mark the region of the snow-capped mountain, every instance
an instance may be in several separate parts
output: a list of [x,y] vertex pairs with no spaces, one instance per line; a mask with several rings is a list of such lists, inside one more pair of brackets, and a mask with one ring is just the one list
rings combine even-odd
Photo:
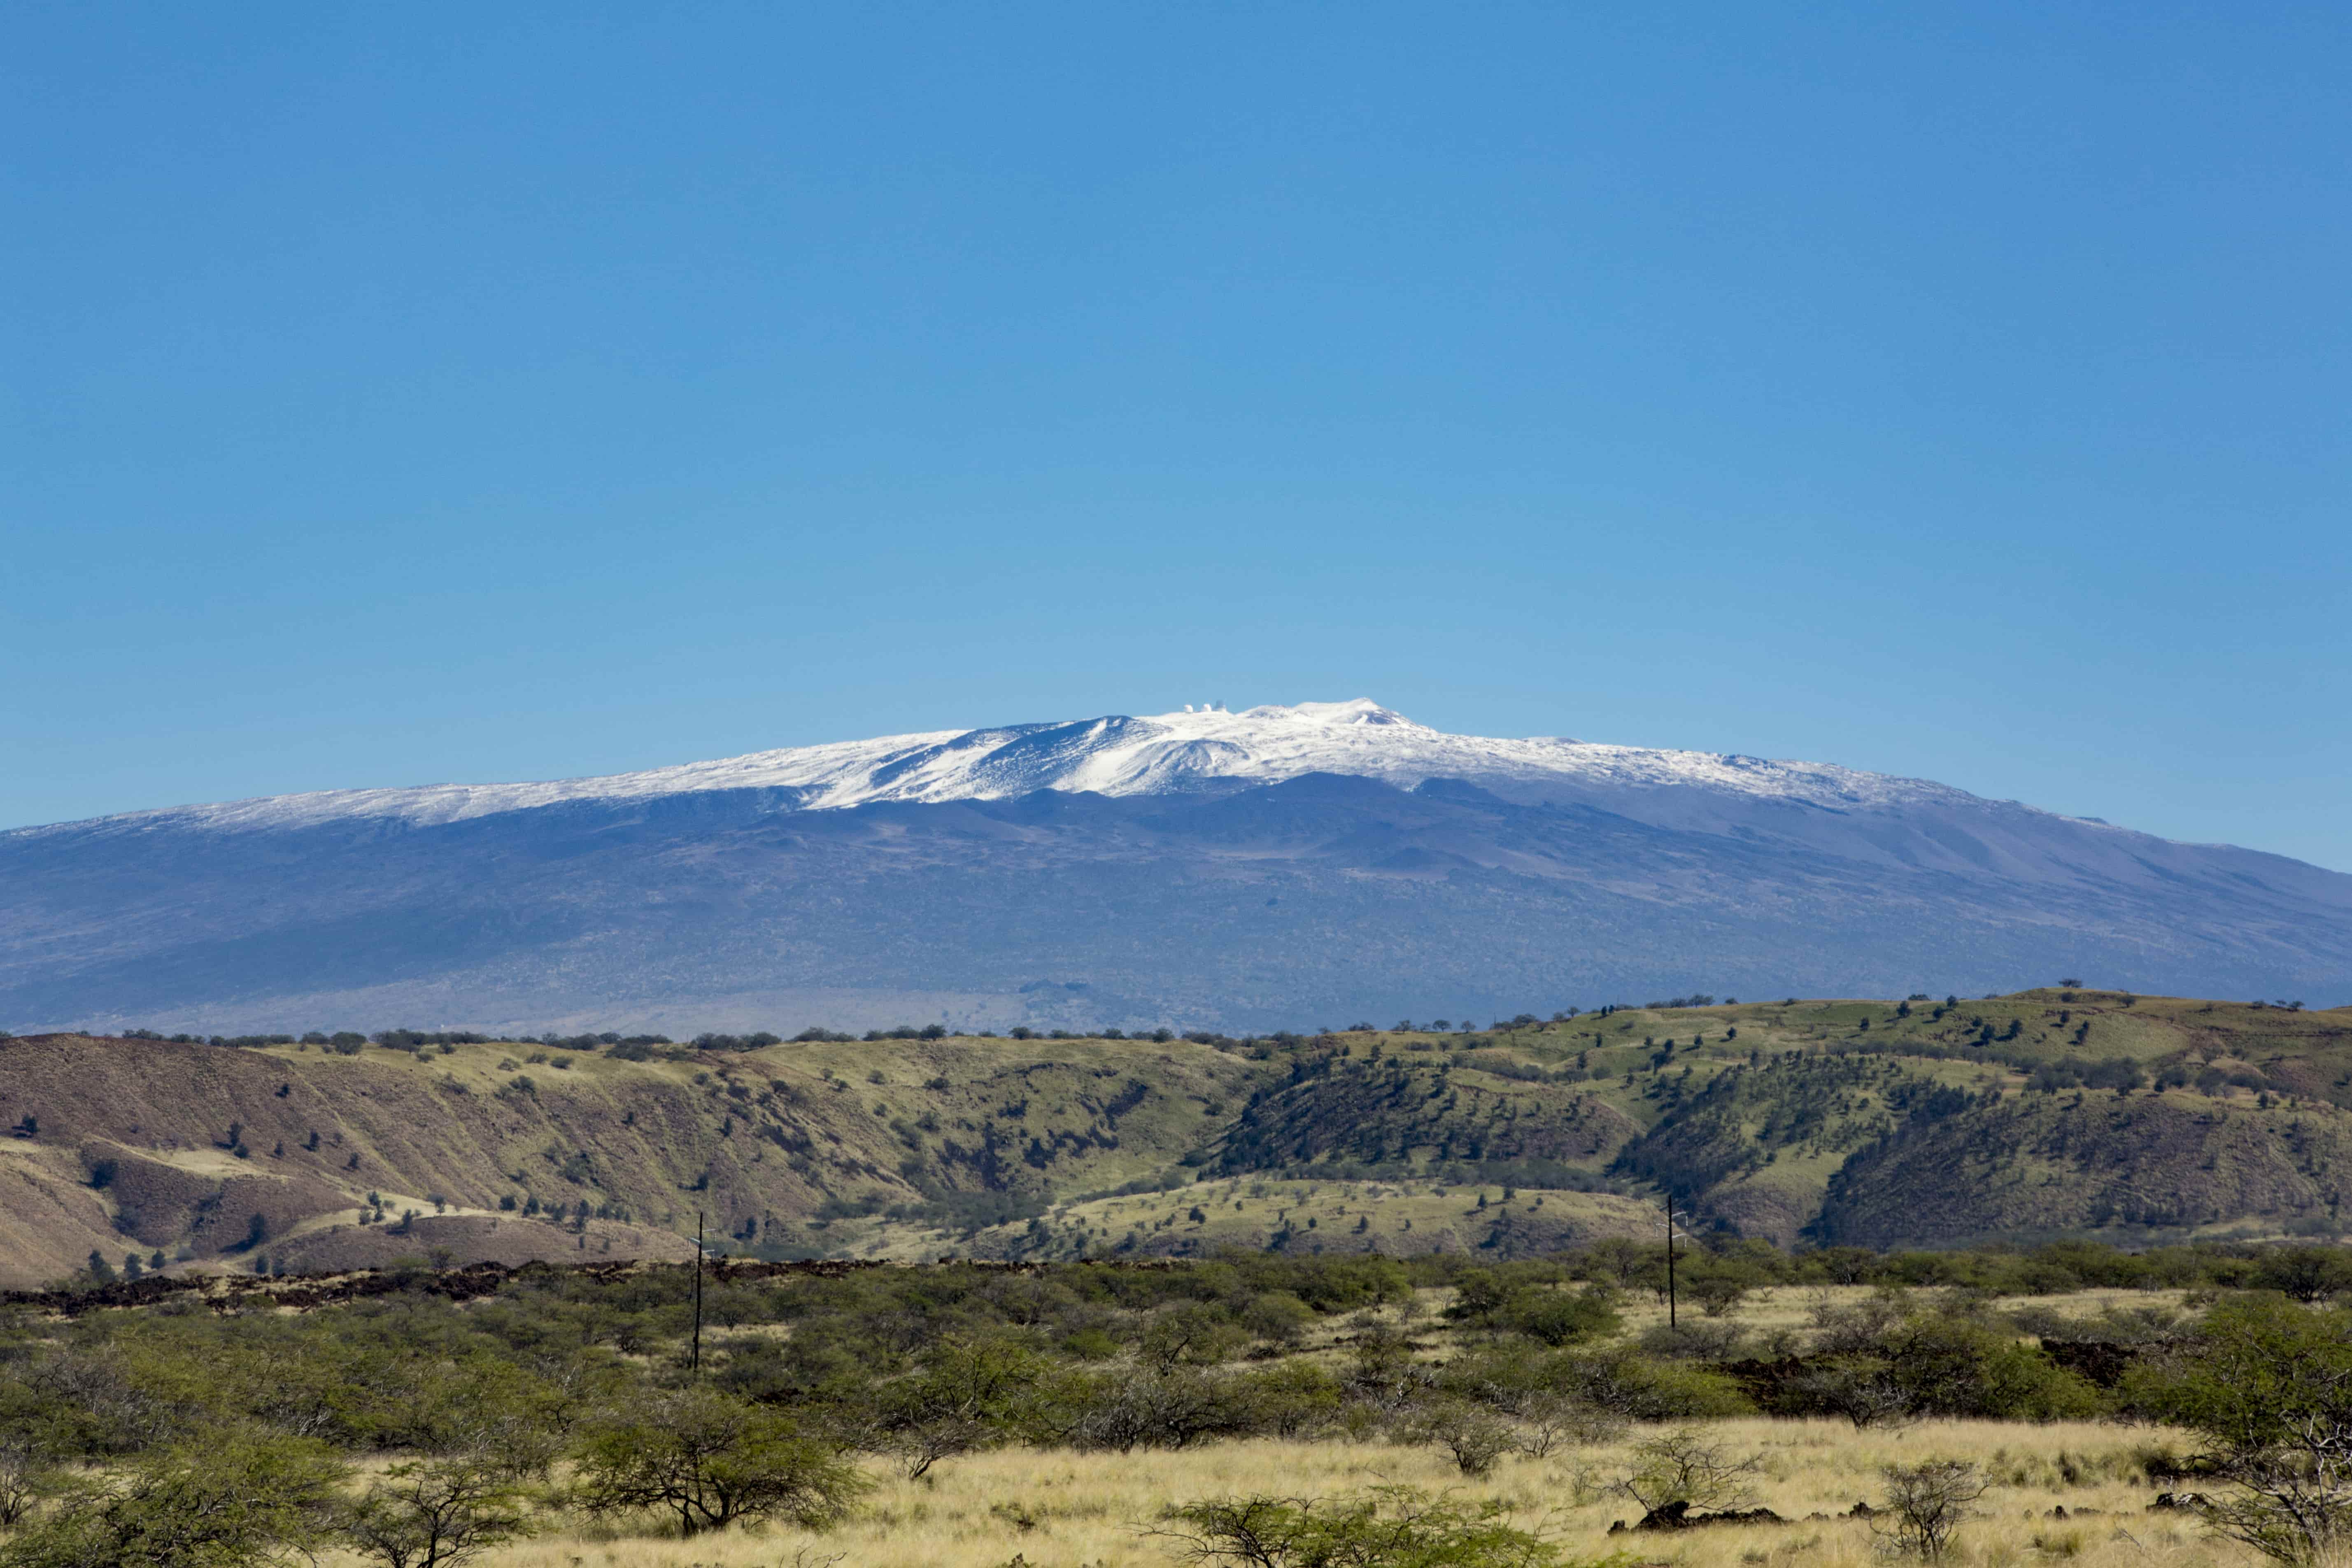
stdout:
[[582,781],[318,792],[0,832],[0,1026],[127,1024],[215,1030],[366,1026],[732,1029],[919,1024],[1272,1027],[1376,1016],[1482,1016],[1683,993],[1892,995],[2004,989],[2067,973],[2143,991],[2352,1002],[2352,877],[2242,848],[2188,845],[1946,787],[1823,764],[1540,739],[1452,736],[1363,700],[1025,724],[839,742]]
[[1678,786],[1847,810],[1930,799],[1956,805],[1976,798],[1942,785],[1818,763],[1585,742],[1563,738],[1501,739],[1454,735],[1418,723],[1368,699],[1256,707],[1236,713],[1206,704],[1173,712],[908,734],[773,751],[614,775],[551,782],[316,792],[130,815],[114,820],[131,822],[168,816],[213,828],[285,828],[354,817],[386,817],[420,826],[582,800],[623,801],[719,790],[794,790],[803,809],[842,809],[884,801],[1001,800],[1047,789],[1118,796],[1192,792],[1228,781],[1267,784],[1318,772],[1373,778],[1409,789],[1430,778],[1465,778],[1502,793],[1541,797],[1562,789]]

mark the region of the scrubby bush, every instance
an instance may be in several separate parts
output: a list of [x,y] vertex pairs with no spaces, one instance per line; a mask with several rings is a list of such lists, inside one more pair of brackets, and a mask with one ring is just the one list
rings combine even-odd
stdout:
[[1403,1441],[1436,1446],[1447,1452],[1465,1477],[1486,1475],[1502,1457],[1520,1447],[1519,1436],[1512,1426],[1491,1408],[1466,1399],[1441,1398],[1417,1408],[1398,1431]]
[[1595,1289],[1570,1290],[1526,1279],[1524,1269],[1517,1280],[1507,1272],[1472,1268],[1456,1280],[1456,1299],[1444,1315],[1466,1327],[1526,1334],[1549,1345],[1560,1346],[1601,1337],[1617,1331],[1621,1321],[1605,1293]]
[[171,1447],[143,1458],[69,1496],[62,1506],[26,1523],[0,1550],[0,1566],[14,1568],[233,1568],[313,1550],[330,1540],[347,1466],[318,1444],[299,1439],[218,1434],[200,1443]]
[[533,1533],[529,1495],[509,1466],[478,1457],[462,1455],[393,1464],[346,1510],[338,1533],[358,1553],[388,1568],[457,1568],[491,1549]]
[[1873,1527],[1895,1551],[1934,1561],[1947,1556],[1959,1524],[1969,1517],[1969,1506],[1983,1495],[1987,1485],[1974,1465],[1956,1458],[1887,1465],[1884,1471],[1887,1489],[1883,1510],[1889,1522]]
[[2196,1431],[2209,1445],[2200,1467],[2228,1483],[2230,1490],[2200,1499],[2197,1506],[2213,1529],[2284,1564],[2304,1565],[2338,1561],[2352,1543],[2352,1311],[2312,1311],[2277,1297],[2250,1297],[2217,1305],[2189,1340],[2168,1357],[2134,1369],[2125,1382],[2126,1397],[2136,1411]]
[[0,1530],[13,1530],[28,1518],[38,1502],[60,1489],[66,1479],[46,1446],[31,1432],[12,1422],[10,1430],[0,1431]]
[[1864,1426],[1925,1415],[2041,1421],[2094,1416],[2105,1406],[2099,1392],[2086,1380],[1983,1320],[1928,1310],[1900,1295],[1884,1294],[1849,1307],[1829,1309],[1817,1316],[1816,1361],[1807,1372],[1785,1384],[1776,1407],[1781,1414],[1835,1414]]
[[1347,1395],[1347,1386],[1336,1373],[1311,1361],[1286,1359],[1263,1370],[1241,1373],[1229,1380],[1243,1430],[1255,1435],[1290,1439],[1317,1436],[1329,1430],[1338,1419]]
[[805,1436],[782,1413],[745,1404],[708,1387],[692,1386],[639,1402],[624,1413],[611,1413],[590,1425],[572,1455],[578,1468],[575,1499],[590,1513],[608,1514],[656,1510],[675,1514],[682,1536],[744,1521],[780,1516],[806,1528],[819,1528],[838,1520],[869,1483],[829,1446]]
[[1248,1387],[1234,1379],[1212,1375],[1190,1367],[1140,1375],[1128,1372],[1066,1376],[1055,1390],[1055,1413],[1046,1416],[1043,1434],[1081,1450],[1129,1453],[1139,1447],[1177,1449],[1215,1437],[1245,1436],[1253,1430],[1256,1415]]
[[1622,1348],[1605,1347],[1595,1352],[1564,1353],[1556,1363],[1559,1390],[1613,1415],[1631,1421],[1668,1421],[1723,1417],[1752,1413],[1755,1407],[1737,1383],[1722,1373],[1682,1363],[1654,1361]]
[[941,1341],[913,1374],[884,1384],[875,1394],[874,1446],[896,1458],[908,1479],[919,1479],[943,1459],[998,1446],[1034,1427],[1037,1419],[1040,1385],[1049,1364],[1027,1346],[1005,1336],[952,1336]]
[[1557,1547],[1504,1521],[1505,1504],[1433,1498],[1408,1488],[1386,1487],[1352,1498],[1305,1500],[1264,1495],[1205,1501],[1171,1508],[1156,1533],[1168,1542],[1180,1561],[1239,1568],[1549,1568],[1562,1562]]
[[2275,1290],[2305,1303],[2331,1301],[2352,1292],[2352,1253],[2339,1247],[2293,1247],[2272,1249],[2263,1255],[2246,1282],[2257,1289]]
[[1517,1447],[1533,1457],[1543,1458],[1560,1447],[1608,1441],[1622,1434],[1627,1418],[1603,1407],[1571,1386],[1570,1358],[1507,1345],[1451,1363],[1439,1373],[1438,1387],[1446,1397],[1476,1402],[1502,1414],[1514,1423]]
[[1741,1507],[1752,1500],[1753,1483],[1761,1468],[1757,1456],[1735,1456],[1725,1443],[1688,1426],[1658,1434],[1635,1445],[1627,1468],[1611,1483],[1613,1489],[1639,1504],[1649,1515],[1674,1509],[1718,1510]]

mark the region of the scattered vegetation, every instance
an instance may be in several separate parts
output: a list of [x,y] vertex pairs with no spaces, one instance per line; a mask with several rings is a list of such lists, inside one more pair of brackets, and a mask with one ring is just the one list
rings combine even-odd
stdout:
[[[2091,993],[2078,986],[2005,999],[1617,1007],[1469,1029],[985,1044],[909,1027],[864,1040],[581,1036],[502,1042],[403,1031],[246,1042],[212,1077],[251,1089],[193,1110],[184,1154],[140,1148],[47,1079],[0,1079],[0,1112],[28,1164],[60,1160],[115,1228],[57,1289],[0,1300],[0,1568],[282,1562],[519,1568],[686,1541],[696,1562],[1057,1567],[1156,1553],[1208,1563],[1562,1563],[1606,1558],[1608,1523],[1656,1531],[1766,1506],[1674,1548],[1691,1568],[1863,1562],[1875,1548],[1932,1559],[2332,1563],[2352,1545],[2352,1253],[2333,1244],[2333,1183],[2352,1166],[2352,1050],[2342,1018]],[[690,1229],[702,1206],[728,1258],[693,1268],[593,1258],[591,1245],[635,1222]],[[373,1272],[320,1270],[320,1224],[273,1195],[300,1180],[350,1184],[329,1224],[384,1250]],[[496,1224],[591,1257],[581,1267],[464,1268],[447,1238]],[[2000,1219],[2013,1189],[2061,1235],[1929,1250],[1884,1244]],[[400,1138],[447,1151],[449,1127],[526,1129],[461,1163],[402,1172]],[[987,1259],[894,1268],[822,1256],[931,1258],[953,1249]],[[1669,1280],[1659,1195],[1688,1218]],[[376,1121],[338,1117],[341,1083],[365,1086]]]
[[[1614,1243],[1521,1263],[1238,1253],[1200,1261],[906,1267],[718,1264],[704,1272],[698,1337],[694,1270],[671,1266],[404,1273],[334,1281],[273,1280],[224,1292],[166,1288],[120,1309],[101,1291],[23,1300],[0,1318],[0,1564],[247,1563],[328,1548],[390,1568],[495,1562],[531,1532],[593,1528],[612,1538],[738,1536],[750,1524],[809,1535],[846,1529],[887,1484],[925,1488],[999,1451],[1164,1458],[1248,1445],[1380,1445],[1480,1488],[1524,1465],[1568,1466],[1571,1495],[1625,1498],[1643,1529],[1684,1527],[1746,1507],[1790,1482],[1769,1423],[1867,1446],[1876,1427],[2092,1431],[2086,1420],[2165,1421],[2206,1441],[2187,1456],[2137,1437],[2027,1461],[2015,1447],[1877,1461],[1884,1505],[1870,1523],[1895,1548],[1931,1559],[1950,1553],[1986,1488],[2172,1486],[2178,1513],[2284,1563],[2320,1563],[2343,1544],[2352,1498],[2338,1456],[2352,1427],[2352,1310],[2297,1300],[2263,1282],[2333,1289],[2301,1249],[2130,1253],[2078,1246],[1956,1255],[1781,1254],[1747,1245],[1692,1258],[1758,1280],[1732,1316],[1771,1320],[1707,1357],[1651,1350],[1656,1250]],[[1245,1486],[1175,1500],[1149,1527],[1200,1562],[1556,1563],[1569,1547],[1501,1496],[1419,1483],[1297,1493]],[[2038,1285],[2044,1294],[1999,1295],[1969,1280]],[[1856,1387],[1870,1389],[1883,1415],[1855,1419]]]

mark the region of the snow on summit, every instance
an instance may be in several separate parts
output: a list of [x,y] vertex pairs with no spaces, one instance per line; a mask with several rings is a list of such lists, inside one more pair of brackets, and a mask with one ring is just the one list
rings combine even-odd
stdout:
[[110,819],[127,826],[161,819],[219,828],[296,826],[353,817],[391,818],[423,826],[577,800],[622,800],[716,790],[777,787],[799,792],[803,809],[843,808],[880,801],[928,802],[1003,798],[1046,789],[1121,795],[1186,792],[1224,780],[1267,784],[1315,772],[1365,776],[1409,788],[1431,778],[1457,778],[1518,795],[1539,794],[1546,785],[1599,787],[1680,786],[1741,796],[1777,798],[1849,811],[1933,798],[1956,805],[1976,798],[1941,785],[1824,764],[1584,742],[1562,738],[1503,739],[1453,735],[1413,721],[1366,698],[1354,700],[1258,706],[1236,713],[1209,703],[1164,713],[909,734],[786,749],[609,776],[551,782],[318,792],[141,813]]

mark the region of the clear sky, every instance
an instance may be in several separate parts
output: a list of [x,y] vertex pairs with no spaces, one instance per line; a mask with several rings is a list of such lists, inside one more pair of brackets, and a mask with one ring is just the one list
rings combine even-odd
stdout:
[[2352,869],[2351,6],[2180,5],[21,5],[0,51],[0,374],[5,389],[0,596],[0,825],[311,787],[577,775],[903,730],[1367,695],[1436,726],[1830,760]]

